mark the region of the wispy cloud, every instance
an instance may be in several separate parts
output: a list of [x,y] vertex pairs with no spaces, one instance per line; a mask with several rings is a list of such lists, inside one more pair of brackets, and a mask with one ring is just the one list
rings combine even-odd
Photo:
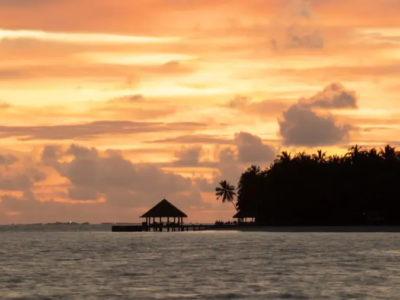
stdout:
[[0,40],[9,39],[31,39],[47,41],[53,41],[67,43],[92,44],[126,44],[159,43],[165,43],[178,42],[182,39],[179,37],[155,37],[137,36],[133,36],[110,34],[81,33],[69,33],[53,32],[33,30],[14,30],[0,29]]

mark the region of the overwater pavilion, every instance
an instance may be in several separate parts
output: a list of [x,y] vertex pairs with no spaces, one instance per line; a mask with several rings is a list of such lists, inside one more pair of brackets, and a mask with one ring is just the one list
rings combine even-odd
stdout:
[[247,222],[247,219],[250,218],[252,222],[254,222],[256,217],[256,213],[250,210],[246,211],[240,210],[242,211],[237,212],[233,217],[233,219],[238,219],[238,223],[244,220],[244,222]]
[[[164,225],[163,221],[166,217],[166,222],[165,226],[169,228],[170,227],[178,227],[183,225],[183,218],[187,218],[187,215],[180,210],[175,206],[165,199],[164,199],[156,205],[147,212],[139,218],[144,218],[147,220],[142,224],[149,228],[149,227],[160,228],[161,231]],[[173,223],[171,222],[173,219]]]

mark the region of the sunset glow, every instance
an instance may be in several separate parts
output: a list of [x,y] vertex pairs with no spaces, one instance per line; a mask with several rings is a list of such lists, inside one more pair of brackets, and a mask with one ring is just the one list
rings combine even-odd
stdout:
[[[319,149],[340,154],[353,144],[381,147],[385,144],[399,145],[400,130],[400,35],[399,2],[394,0],[369,1],[297,0],[168,1],[163,0],[107,1],[84,0],[28,1],[0,1],[0,113],[3,122],[0,127],[0,223],[22,223],[64,221],[115,222],[122,220],[139,221],[138,215],[165,197],[187,213],[189,222],[213,222],[217,219],[229,220],[234,212],[231,206],[217,202],[213,190],[220,180],[225,179],[236,185],[243,170],[253,163],[267,168],[280,151],[298,152]],[[298,136],[319,136],[317,143]],[[339,128],[342,134],[331,138],[330,132]],[[266,146],[274,150],[274,156],[265,151]]]

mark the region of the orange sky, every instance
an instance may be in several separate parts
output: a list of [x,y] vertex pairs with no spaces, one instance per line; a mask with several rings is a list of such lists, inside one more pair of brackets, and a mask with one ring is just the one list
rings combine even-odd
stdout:
[[223,205],[216,201],[213,191],[218,180],[226,179],[235,184],[244,168],[253,164],[268,166],[280,150],[311,151],[321,148],[341,154],[351,144],[378,146],[389,143],[397,145],[400,132],[400,80],[400,2],[396,0],[365,1],[361,0],[336,1],[332,0],[137,0],[133,1],[85,0],[0,0],[0,111],[2,122],[0,129],[0,224],[17,223],[67,221],[109,222],[114,221],[137,222],[140,214],[165,197],[188,214],[191,222],[212,222],[218,219],[228,220],[233,212],[230,204]]

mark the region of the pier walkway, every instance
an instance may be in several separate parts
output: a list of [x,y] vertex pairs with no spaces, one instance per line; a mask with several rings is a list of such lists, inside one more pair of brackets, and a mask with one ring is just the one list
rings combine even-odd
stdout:
[[166,232],[172,231],[170,232],[179,231],[197,231],[212,230],[218,227],[215,225],[190,224],[176,225],[166,225],[168,224],[160,225],[154,225],[148,226],[144,224],[142,225],[112,225],[112,232],[147,232],[152,231],[157,232],[168,231]]

